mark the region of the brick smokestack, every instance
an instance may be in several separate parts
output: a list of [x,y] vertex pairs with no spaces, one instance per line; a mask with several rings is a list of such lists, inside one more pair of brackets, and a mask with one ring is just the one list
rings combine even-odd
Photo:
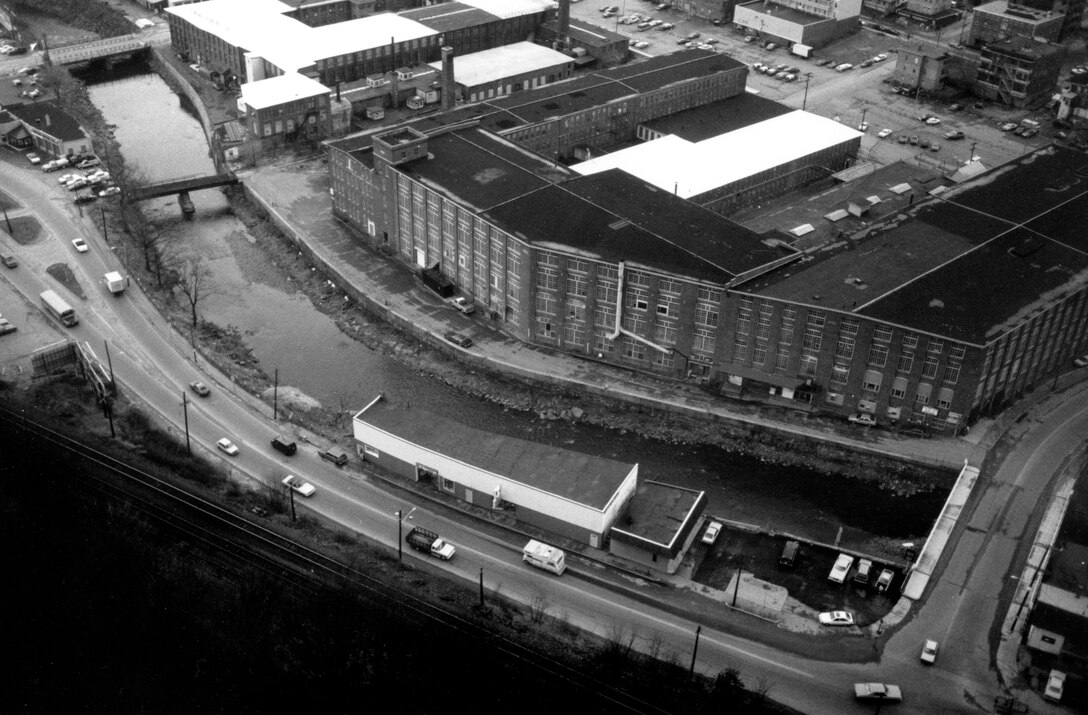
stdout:
[[454,108],[455,104],[454,55],[454,49],[448,45],[441,48],[442,66],[442,103],[443,109],[448,110]]
[[561,41],[566,45],[566,39],[569,35],[570,17],[570,4],[571,0],[559,0],[559,4],[557,18],[557,33]]

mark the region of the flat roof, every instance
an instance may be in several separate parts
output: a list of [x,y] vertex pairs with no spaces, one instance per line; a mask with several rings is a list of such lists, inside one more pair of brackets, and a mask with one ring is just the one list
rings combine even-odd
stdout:
[[852,141],[860,141],[861,133],[833,120],[800,110],[796,110],[698,142],[692,142],[670,135],[580,163],[572,168],[585,175],[618,168],[639,177],[663,190],[668,190],[684,198],[696,197],[748,177],[837,145]]
[[354,419],[426,449],[479,469],[594,509],[604,510],[637,465],[509,437],[478,429],[433,413],[403,407],[381,397],[356,414]]
[[[570,63],[574,60],[568,55],[531,42],[523,41],[496,48],[454,57],[454,78],[457,83],[469,87],[497,81],[516,75],[531,73]],[[427,63],[437,71],[442,71],[442,61]]]
[[401,164],[396,168],[436,191],[454,199],[476,212],[481,212],[496,206],[537,192],[557,181],[573,175],[566,167],[559,166],[507,140],[478,128],[471,128],[428,136],[428,156]]
[[478,8],[459,2],[454,1],[402,11],[402,16],[423,24],[439,32],[445,32],[478,26],[496,19],[492,14]]
[[782,5],[768,0],[757,0],[753,2],[741,3],[736,7],[743,7],[759,13],[773,15],[777,18],[800,25],[816,24],[822,22],[826,22],[829,18]]
[[328,95],[331,91],[318,81],[296,73],[288,74],[243,84],[241,87],[243,103],[255,109],[262,109],[306,98]]
[[635,493],[630,500],[621,526],[613,525],[612,536],[625,542],[639,545],[652,552],[672,557],[678,554],[687,537],[694,529],[705,509],[708,500],[704,492],[648,480],[640,483]]
[[568,181],[496,206],[482,214],[514,235],[541,248],[573,249],[587,256],[610,262],[626,261],[666,272],[725,285],[741,274],[776,260],[796,254],[795,250],[764,239],[730,220],[658,189],[624,172],[613,171]]
[[643,122],[648,129],[664,134],[673,134],[693,143],[794,111],[785,105],[750,92],[745,93],[655,119]]
[[305,49],[314,60],[325,59],[390,45],[391,42],[401,43],[428,37],[436,36],[438,32],[424,24],[404,16],[392,13],[380,13],[342,22],[312,28],[306,39]]
[[558,8],[558,3],[553,0],[458,0],[463,4],[478,8],[498,17],[505,19],[552,10]]
[[847,311],[972,344],[984,345],[1088,282],[1088,235],[1083,230],[1083,217],[1088,215],[1088,156],[1067,148],[1051,145],[920,202],[837,243],[807,253],[802,260],[768,273],[742,287],[745,291],[814,306]]

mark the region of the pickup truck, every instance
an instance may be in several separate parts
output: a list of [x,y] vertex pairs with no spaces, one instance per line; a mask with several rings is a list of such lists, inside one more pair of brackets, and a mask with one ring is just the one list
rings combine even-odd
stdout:
[[475,311],[474,305],[464,297],[459,296],[454,298],[450,299],[450,303],[461,312],[466,315],[474,313]]
[[893,702],[902,702],[902,696],[900,688],[896,685],[877,683],[854,683],[854,690],[856,699],[866,701]]
[[413,527],[406,536],[406,540],[412,548],[428,553],[433,556],[445,560],[451,560],[456,551],[455,547],[447,542],[435,532],[419,527]]

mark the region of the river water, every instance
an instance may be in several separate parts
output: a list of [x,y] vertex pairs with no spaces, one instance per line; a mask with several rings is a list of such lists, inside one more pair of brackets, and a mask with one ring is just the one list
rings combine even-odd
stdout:
[[[199,254],[211,271],[215,291],[200,304],[203,318],[221,326],[236,326],[268,375],[278,369],[280,380],[329,407],[356,410],[380,391],[417,406],[480,428],[640,465],[640,477],[707,491],[709,513],[832,542],[841,528],[861,539],[860,532],[893,539],[919,538],[927,533],[945,497],[944,489],[909,497],[896,497],[872,483],[851,480],[845,489],[841,479],[802,469],[775,466],[715,448],[675,446],[596,427],[543,420],[466,396],[436,381],[424,379],[391,357],[372,350],[344,335],[333,321],[312,306],[308,298],[281,281],[270,281],[251,269],[246,257],[259,249],[220,191],[212,189],[190,194],[197,211],[192,221],[182,221],[175,197],[145,201],[145,212],[170,239]],[[155,182],[214,171],[203,130],[187,100],[178,96],[142,62],[115,67],[110,74],[85,76],[92,100],[112,126],[126,161]]]

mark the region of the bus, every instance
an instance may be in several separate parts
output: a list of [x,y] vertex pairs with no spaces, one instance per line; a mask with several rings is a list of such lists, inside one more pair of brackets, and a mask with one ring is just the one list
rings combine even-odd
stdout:
[[40,296],[45,306],[49,311],[52,314],[66,326],[73,326],[78,324],[78,319],[73,308],[69,305],[53,290],[45,290]]

